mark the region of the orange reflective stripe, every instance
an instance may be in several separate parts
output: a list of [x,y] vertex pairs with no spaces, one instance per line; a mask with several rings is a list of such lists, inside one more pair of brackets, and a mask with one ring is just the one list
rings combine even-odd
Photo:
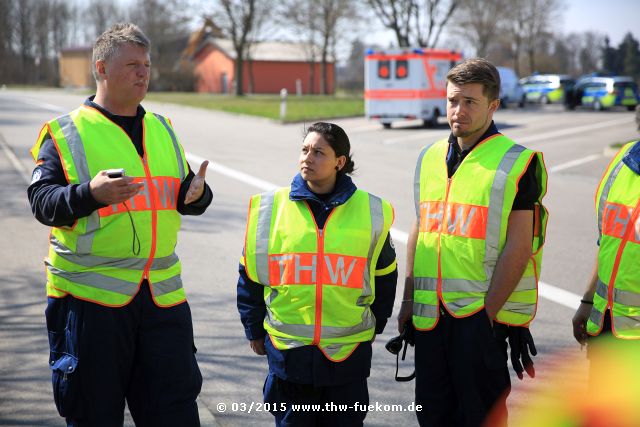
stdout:
[[[103,217],[126,212],[127,208],[131,211],[144,211],[151,210],[154,205],[157,210],[173,210],[177,209],[177,204],[180,187],[180,182],[179,178],[158,176],[147,180],[142,177],[138,177],[134,178],[134,182],[143,184],[142,190],[135,196],[126,201],[126,208],[124,203],[116,204],[105,207],[98,210],[99,215]],[[153,184],[154,190],[150,191],[148,182]]]
[[290,253],[286,254],[269,255],[269,279],[271,286],[275,286],[284,284],[293,285],[315,284],[319,282],[324,285],[334,285],[362,289],[365,271],[367,260],[363,257],[358,257],[336,254],[324,254],[321,265],[318,261],[318,255],[309,253]]
[[488,213],[488,207],[482,206],[457,203],[448,203],[445,210],[445,203],[436,201],[428,201],[420,203],[420,221],[419,232],[431,232],[435,233],[440,231],[444,234],[454,235],[463,237],[485,239]]
[[422,90],[400,89],[382,89],[380,90],[369,90],[365,91],[364,96],[365,99],[385,99],[383,100],[400,99],[408,100],[415,99],[423,99],[442,98],[446,97],[446,89],[439,90],[439,89]]
[[603,216],[603,234],[617,238],[623,238],[630,221],[635,221],[630,228],[635,231],[629,234],[628,240],[635,243],[640,243],[640,217],[631,218],[635,207],[608,202],[606,201]]

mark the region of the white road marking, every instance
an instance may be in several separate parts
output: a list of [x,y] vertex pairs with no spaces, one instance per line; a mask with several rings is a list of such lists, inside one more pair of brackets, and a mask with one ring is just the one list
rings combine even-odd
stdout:
[[6,141],[0,132],[0,146],[8,159],[13,166],[18,172],[27,185],[31,183],[31,174],[27,169],[17,157]]
[[[279,187],[278,185],[252,176],[214,162],[210,162],[208,167],[212,172],[216,172],[255,187],[263,191],[269,191]],[[539,281],[539,295],[542,297],[571,309],[577,309],[581,297],[573,293],[541,281]],[[408,238],[408,233],[392,227],[391,232],[392,238],[397,242],[401,242],[406,246]],[[186,153],[187,159],[198,165],[202,163],[205,159],[191,153]]]
[[56,113],[64,113],[69,111],[65,109],[55,105],[28,98],[29,97],[21,97],[20,101],[37,107],[46,110]]
[[520,144],[548,140],[554,140],[549,142],[554,142],[558,137],[591,131],[603,128],[624,124],[631,124],[633,121],[633,117],[626,117],[621,119],[620,118],[586,125],[573,127],[545,133],[533,135],[528,137],[514,138],[514,141]]
[[557,172],[563,170],[596,160],[602,157],[600,153],[587,156],[557,165],[548,169],[548,172],[551,173]]

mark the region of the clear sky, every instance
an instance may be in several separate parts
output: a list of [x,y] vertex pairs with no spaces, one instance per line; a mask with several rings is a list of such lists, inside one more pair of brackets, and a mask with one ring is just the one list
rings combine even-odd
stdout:
[[622,40],[627,32],[631,32],[636,39],[640,39],[640,0],[566,0],[567,8],[564,13],[564,25],[560,28],[563,34],[574,32],[594,31],[608,35],[612,46],[617,46]]

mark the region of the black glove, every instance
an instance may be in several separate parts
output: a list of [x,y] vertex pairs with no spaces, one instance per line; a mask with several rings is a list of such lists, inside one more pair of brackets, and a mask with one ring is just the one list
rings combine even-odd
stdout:
[[510,350],[510,355],[512,366],[518,377],[521,381],[524,377],[523,372],[526,372],[530,378],[535,378],[535,371],[534,364],[530,356],[538,355],[533,338],[528,327],[509,326],[495,322],[494,325],[494,331],[497,338],[501,339],[508,338]]

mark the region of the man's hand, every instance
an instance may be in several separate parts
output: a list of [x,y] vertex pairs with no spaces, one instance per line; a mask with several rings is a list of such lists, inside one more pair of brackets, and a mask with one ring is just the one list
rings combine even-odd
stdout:
[[200,166],[199,170],[192,180],[190,184],[189,188],[186,194],[184,204],[189,204],[198,200],[202,197],[204,191],[205,179],[206,172],[209,161],[205,160]]
[[258,355],[266,355],[265,344],[265,339],[264,337],[259,339],[254,340],[250,340],[250,346],[253,351]]
[[397,318],[398,322],[398,333],[402,333],[404,329],[406,323],[412,321],[413,309],[413,301],[403,301],[401,305],[400,311]]
[[501,340],[508,339],[510,350],[510,356],[513,369],[520,380],[524,378],[523,371],[531,378],[535,378],[535,372],[534,364],[531,357],[538,354],[532,336],[528,327],[508,326],[494,321],[494,330],[496,337]]
[[143,183],[134,183],[134,178],[126,176],[117,178],[111,178],[107,176],[106,171],[101,171],[90,181],[89,186],[91,194],[96,201],[101,204],[106,205],[118,204],[124,202],[137,194],[143,187]]
[[581,303],[572,320],[573,328],[573,334],[575,339],[583,346],[585,345],[587,341],[588,335],[586,331],[586,326],[592,309],[592,305],[585,303]]

